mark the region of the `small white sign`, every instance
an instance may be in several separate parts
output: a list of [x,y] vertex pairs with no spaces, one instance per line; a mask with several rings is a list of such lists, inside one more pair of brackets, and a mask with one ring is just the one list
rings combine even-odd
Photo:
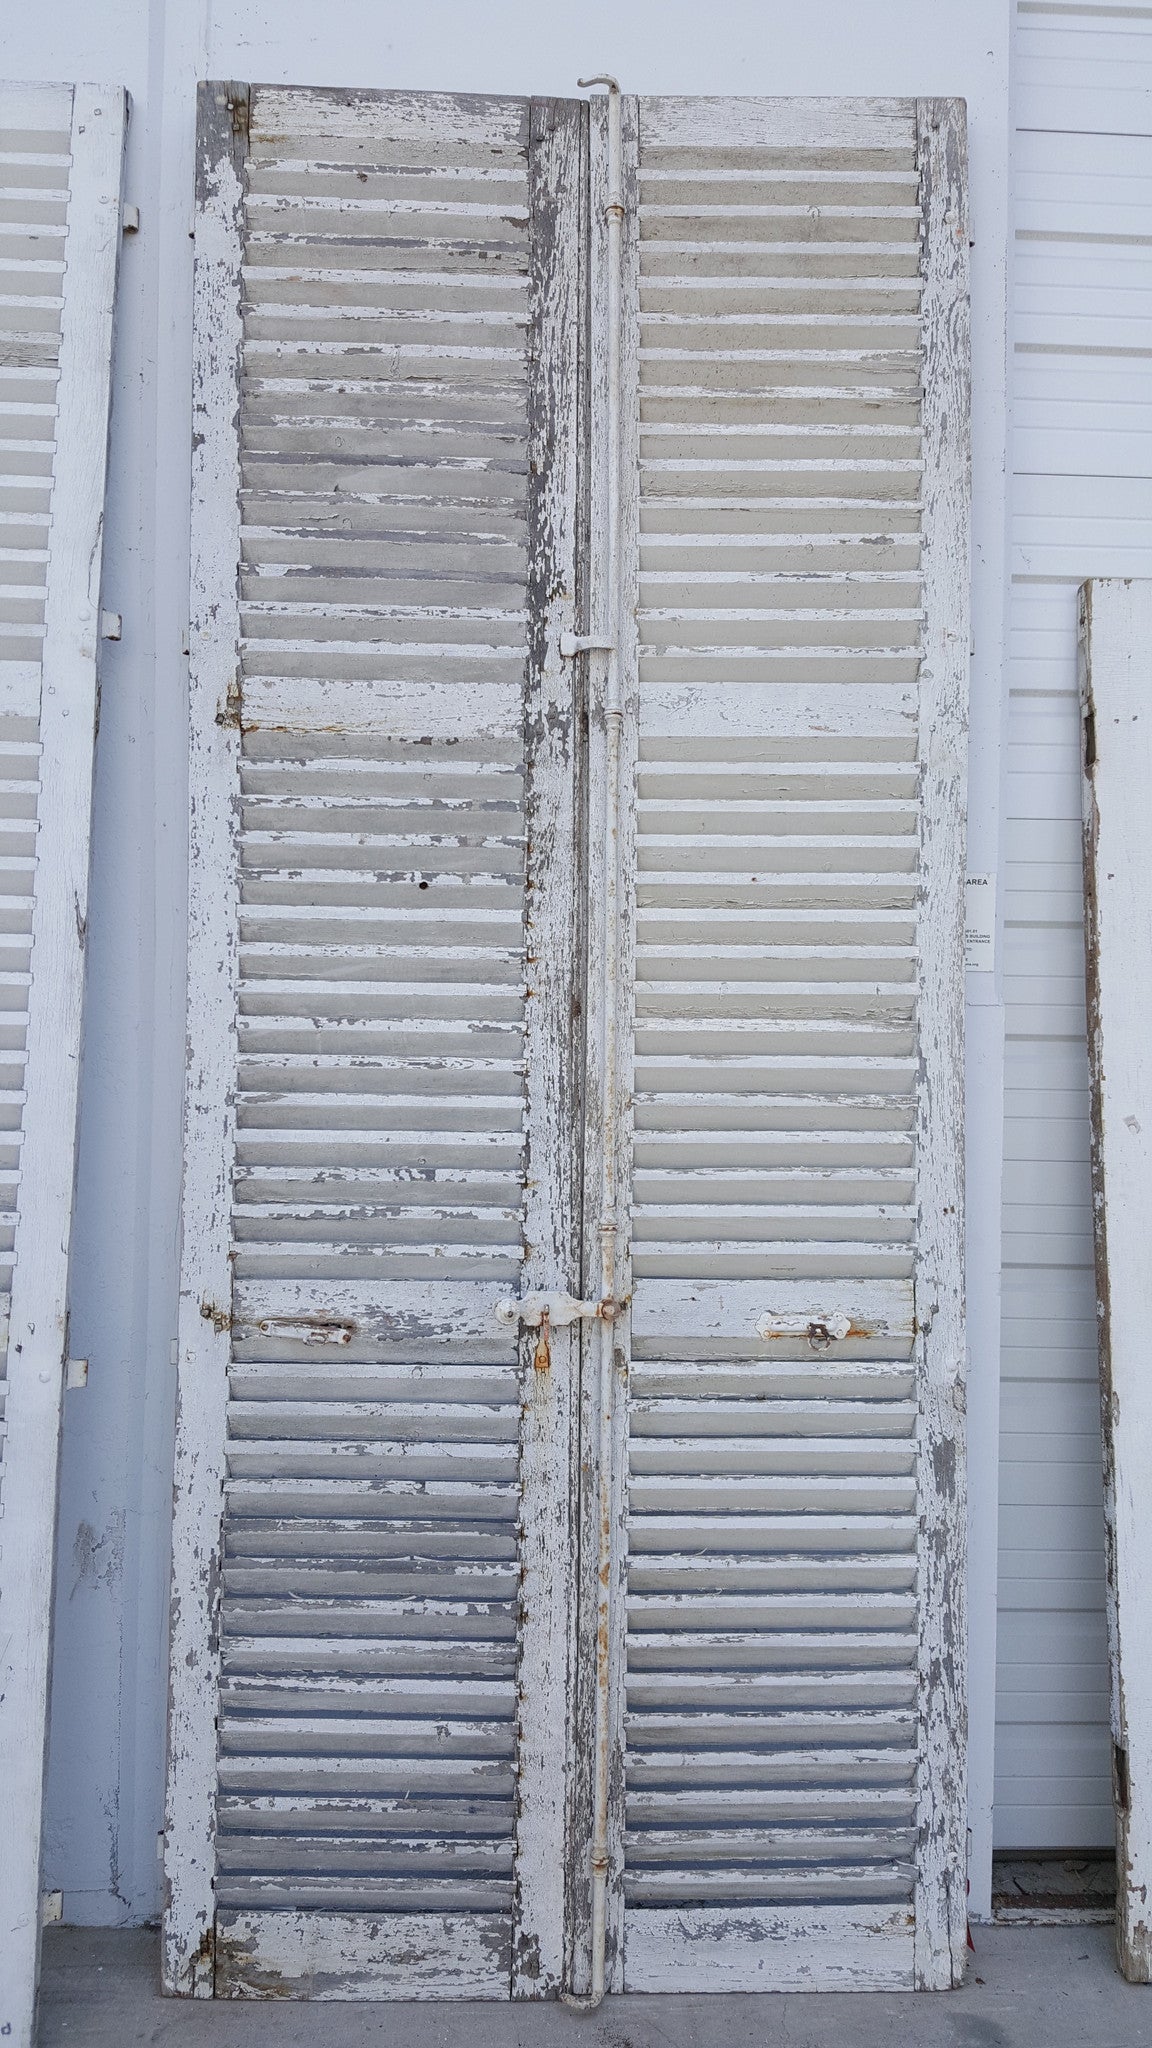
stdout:
[[965,915],[965,964],[967,969],[986,972],[993,971],[995,959],[996,903],[996,879],[994,873],[971,873],[966,876]]

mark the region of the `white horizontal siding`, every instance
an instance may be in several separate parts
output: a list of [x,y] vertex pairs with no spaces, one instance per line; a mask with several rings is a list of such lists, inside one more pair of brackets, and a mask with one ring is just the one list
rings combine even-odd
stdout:
[[1001,1849],[1107,1846],[1112,1838],[1102,1517],[1088,1149],[1075,590],[1088,575],[1148,575],[1152,526],[1152,9],[1080,7],[1019,0],[1015,44],[1015,144],[1010,381],[1013,453],[1004,959],[1007,1048],[1003,1242],[1004,1288],[995,1836]]

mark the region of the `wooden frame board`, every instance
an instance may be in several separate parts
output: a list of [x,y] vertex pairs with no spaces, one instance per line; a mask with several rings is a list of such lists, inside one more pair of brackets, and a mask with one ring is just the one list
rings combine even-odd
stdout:
[[19,707],[39,722],[40,764],[20,1170],[15,1217],[15,1258],[9,1320],[0,1566],[0,1995],[0,2032],[20,2048],[32,2043],[40,1945],[41,1823],[47,1736],[60,1427],[67,1348],[68,1263],[75,1168],[101,599],[102,541],[110,411],[114,304],[121,229],[121,181],[128,102],[119,87],[0,87],[0,120],[15,127],[59,126],[71,134],[43,648],[35,694]]
[[1084,583],[1079,598],[1079,666],[1084,733],[1083,807],[1088,1039],[1092,1113],[1091,1139],[1105,1511],[1117,1872],[1116,1940],[1121,1969],[1132,1982],[1152,1982],[1152,1644],[1146,1620],[1152,1561],[1149,1497],[1152,1486],[1152,1386],[1145,1349],[1152,1308],[1152,1263],[1148,1257],[1147,1226],[1152,1199],[1152,1115],[1149,1108],[1148,999],[1152,968],[1152,907],[1143,842],[1152,776],[1152,582],[1105,579]]

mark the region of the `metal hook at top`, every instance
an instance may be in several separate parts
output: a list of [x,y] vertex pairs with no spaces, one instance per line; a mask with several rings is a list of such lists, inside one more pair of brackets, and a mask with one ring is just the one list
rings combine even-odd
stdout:
[[603,86],[608,90],[607,118],[608,126],[608,189],[604,218],[618,227],[624,220],[621,143],[621,91],[618,81],[611,74],[597,74],[591,77],[578,79],[577,83],[580,88]]

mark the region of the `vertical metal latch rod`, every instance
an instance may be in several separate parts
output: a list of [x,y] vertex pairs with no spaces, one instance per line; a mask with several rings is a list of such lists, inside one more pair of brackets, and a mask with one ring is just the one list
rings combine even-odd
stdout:
[[[608,90],[608,188],[604,214],[607,247],[606,310],[605,532],[598,552],[604,575],[604,698],[606,763],[602,851],[604,877],[601,1059],[602,1109],[599,1222],[602,1298],[617,1299],[618,1234],[620,859],[620,787],[623,709],[620,662],[623,639],[620,600],[622,233],[624,218],[620,87],[609,74],[578,81],[582,88],[600,84]],[[615,1337],[611,1320],[598,1322],[597,1598],[594,1773],[591,1860],[591,1976],[589,2004],[596,2005],[604,1998],[609,1804],[612,1543],[613,1382]]]

